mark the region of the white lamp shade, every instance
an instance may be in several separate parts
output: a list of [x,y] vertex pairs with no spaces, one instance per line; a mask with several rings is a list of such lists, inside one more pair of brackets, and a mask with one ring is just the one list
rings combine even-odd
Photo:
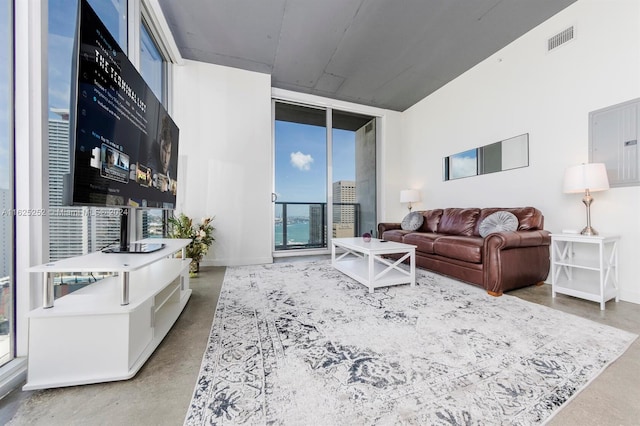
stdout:
[[588,163],[570,167],[566,169],[564,179],[564,193],[581,193],[588,189],[591,192],[600,191],[609,189],[609,184],[605,165],[602,163]]
[[407,203],[416,202],[420,201],[420,193],[418,190],[412,189],[408,189],[406,190],[401,190],[400,197],[400,202],[403,203]]

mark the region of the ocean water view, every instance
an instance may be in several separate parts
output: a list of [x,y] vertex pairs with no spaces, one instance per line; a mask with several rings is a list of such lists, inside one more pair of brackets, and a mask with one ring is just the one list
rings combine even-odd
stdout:
[[[287,225],[287,244],[309,244],[309,222],[298,222],[296,223],[291,223]],[[283,245],[283,223],[275,223],[275,245],[279,246]]]

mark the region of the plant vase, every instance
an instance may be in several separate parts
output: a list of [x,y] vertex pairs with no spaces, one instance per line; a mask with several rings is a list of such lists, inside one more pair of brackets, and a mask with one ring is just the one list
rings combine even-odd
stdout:
[[198,274],[199,270],[199,261],[198,261],[194,259],[190,262],[189,269],[190,276],[194,276]]
[[213,234],[212,217],[207,217],[203,218],[202,222],[194,225],[193,220],[182,213],[177,217],[170,217],[168,220],[170,230],[168,234],[170,238],[176,238],[191,239],[191,242],[185,247],[186,257],[192,259],[188,269],[191,277],[195,276],[199,271],[199,262],[208,251],[214,240]]

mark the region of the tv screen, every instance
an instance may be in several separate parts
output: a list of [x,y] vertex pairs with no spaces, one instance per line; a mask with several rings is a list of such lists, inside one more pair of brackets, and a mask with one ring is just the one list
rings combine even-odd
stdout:
[[71,168],[65,189],[66,204],[80,206],[174,208],[176,200],[177,182],[177,161],[179,129],[150,88],[89,5],[86,0],[80,0],[75,42],[70,120]]

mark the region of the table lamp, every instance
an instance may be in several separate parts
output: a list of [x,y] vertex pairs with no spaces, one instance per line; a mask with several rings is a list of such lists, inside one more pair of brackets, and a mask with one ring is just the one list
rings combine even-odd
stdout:
[[591,192],[601,191],[609,189],[609,184],[605,165],[602,163],[588,163],[570,167],[566,169],[564,179],[564,193],[584,193],[582,200],[586,207],[587,223],[586,227],[581,232],[582,235],[598,235],[597,231],[591,226],[590,211],[590,206],[593,201],[593,197],[591,196]]
[[408,203],[408,208],[411,213],[412,206],[411,203],[420,201],[420,193],[418,190],[412,189],[407,189],[405,190],[401,190],[400,197],[400,202],[403,203]]

